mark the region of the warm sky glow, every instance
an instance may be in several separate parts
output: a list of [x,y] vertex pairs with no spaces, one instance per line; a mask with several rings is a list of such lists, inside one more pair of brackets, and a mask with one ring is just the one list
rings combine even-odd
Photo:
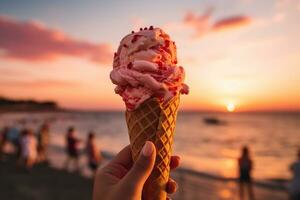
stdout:
[[232,112],[235,111],[236,108],[234,104],[232,103],[228,103],[226,107],[228,112]]
[[185,67],[187,76],[185,81],[190,85],[191,91],[190,95],[182,97],[181,109],[192,109],[222,111],[231,104],[239,111],[288,110],[292,111],[300,110],[300,28],[299,24],[300,12],[300,2],[296,0],[236,0],[184,1],[178,0],[156,1],[98,1],[94,0],[86,1],[75,0],[71,2],[56,1],[28,1],[6,0],[0,2],[0,95],[16,98],[52,99],[58,101],[62,106],[86,109],[120,109],[124,107],[121,98],[113,93],[114,87],[108,78],[111,68],[112,52],[116,49],[121,38],[132,30],[144,26],[152,25],[162,27],[176,42],[178,49],[179,63]]

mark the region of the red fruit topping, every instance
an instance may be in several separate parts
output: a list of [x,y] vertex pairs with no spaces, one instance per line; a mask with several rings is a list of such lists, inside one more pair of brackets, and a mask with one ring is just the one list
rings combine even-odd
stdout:
[[141,35],[134,35],[132,40],[130,41],[133,43],[137,41],[140,36],[141,38]]
[[173,92],[173,95],[176,96],[177,92]]
[[178,78],[174,79],[174,81],[179,81],[180,79],[181,78]]
[[153,30],[153,26],[151,26],[150,25],[149,30]]
[[177,60],[176,61],[175,59],[174,64],[177,64]]
[[132,32],[132,34],[136,32],[132,31],[131,34]]
[[128,109],[133,109],[134,107],[134,105],[127,102],[125,103]]
[[133,65],[132,62],[131,62],[127,64],[127,68],[130,69],[134,66]]
[[123,46],[124,48],[128,48],[128,45],[124,44]]
[[177,86],[170,86],[169,89],[169,91],[176,90],[177,90]]
[[147,30],[147,27],[145,27],[144,30]]
[[138,29],[141,31],[144,29],[142,28]]
[[114,59],[117,55],[117,54],[115,51],[114,55]]
[[163,50],[167,52],[169,52],[169,51],[168,47],[165,46],[161,48],[163,49]]
[[170,43],[170,40],[165,40],[165,47],[169,47]]
[[163,67],[163,63],[161,61],[157,61],[158,66],[161,68]]

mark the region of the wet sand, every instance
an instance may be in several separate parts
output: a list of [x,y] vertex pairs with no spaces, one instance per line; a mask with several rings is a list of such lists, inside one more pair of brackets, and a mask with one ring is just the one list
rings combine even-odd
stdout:
[[[66,200],[70,199],[75,200],[82,200],[86,199],[90,200],[92,195],[92,180],[76,173],[72,173],[50,167],[46,165],[36,165],[30,172],[26,172],[24,169],[16,168],[15,161],[10,155],[6,161],[0,163],[0,199],[19,200]],[[172,195],[172,199],[183,200],[195,200],[199,199],[212,200],[238,200],[238,194],[237,183],[232,180],[221,180],[203,175],[196,175],[189,171],[183,169],[179,169],[171,175],[178,183],[180,187],[176,194]],[[261,186],[256,185],[254,189],[256,194],[256,200],[287,200],[287,195],[284,190]]]
[[[196,175],[192,172],[182,169],[178,169],[177,172],[173,173],[172,176],[179,184],[180,186],[176,194],[172,196],[174,200],[175,199],[182,200],[180,199],[193,200],[239,200],[239,194],[238,185],[237,181],[231,180],[225,180],[219,179],[205,175]],[[255,198],[257,200],[287,200],[288,196],[285,190],[266,186],[260,185],[255,184],[254,188]]]

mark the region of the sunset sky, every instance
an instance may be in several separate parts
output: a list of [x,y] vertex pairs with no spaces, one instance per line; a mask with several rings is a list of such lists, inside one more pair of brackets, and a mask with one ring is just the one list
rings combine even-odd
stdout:
[[186,82],[190,87],[190,95],[182,97],[181,109],[190,110],[204,110],[225,111],[227,105],[235,105],[237,111],[275,111],[284,110],[293,111],[300,110],[300,0],[195,0],[137,1],[81,0],[29,0],[25,1],[9,0],[0,0],[0,96],[15,98],[34,98],[40,100],[56,100],[62,107],[88,109],[123,109],[124,105],[120,97],[113,93],[114,86],[108,77],[112,67],[112,56],[123,36],[134,30],[150,25],[163,28],[176,42],[179,62],[186,70]]

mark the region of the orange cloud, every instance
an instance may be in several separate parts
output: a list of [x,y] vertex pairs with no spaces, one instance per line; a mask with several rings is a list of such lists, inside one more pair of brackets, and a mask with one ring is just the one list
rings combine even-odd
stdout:
[[250,24],[252,20],[250,17],[242,15],[232,16],[224,18],[221,19],[213,22],[212,15],[213,11],[212,9],[208,9],[204,14],[200,15],[196,15],[195,13],[191,12],[187,12],[184,18],[184,24],[188,25],[195,29],[195,36],[198,38],[208,34],[214,31],[221,31],[230,29],[234,29]]
[[37,23],[31,22],[21,22],[5,17],[0,17],[0,49],[2,51],[0,55],[5,57],[30,61],[38,61],[51,60],[65,56],[71,56],[85,58],[97,63],[107,64],[111,62],[112,55],[112,51],[109,45],[105,43],[100,44],[96,44],[86,41],[74,39],[60,31],[49,29]]
[[237,28],[243,26],[250,24],[252,20],[251,19],[251,18],[247,16],[242,16],[243,15],[239,16],[234,16],[222,19],[218,21],[213,24],[212,29],[212,30],[217,31],[221,31],[221,30]]

